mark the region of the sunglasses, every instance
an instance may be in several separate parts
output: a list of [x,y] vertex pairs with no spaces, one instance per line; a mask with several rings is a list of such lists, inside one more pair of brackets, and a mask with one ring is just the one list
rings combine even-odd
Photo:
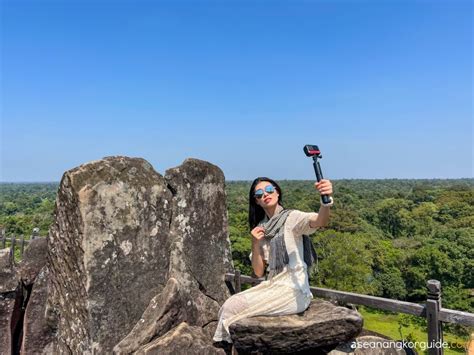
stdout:
[[272,185],[268,185],[264,188],[266,189],[259,189],[255,191],[254,196],[255,198],[260,199],[264,196],[264,192],[271,194],[275,192],[276,190],[274,186]]

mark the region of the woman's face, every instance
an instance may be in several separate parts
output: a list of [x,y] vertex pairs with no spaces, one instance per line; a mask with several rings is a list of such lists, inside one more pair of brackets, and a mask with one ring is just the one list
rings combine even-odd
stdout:
[[[260,181],[256,186],[254,190],[254,193],[259,190],[263,190],[263,196],[260,198],[254,197],[256,201],[257,205],[259,205],[264,208],[275,206],[278,202],[279,194],[275,187],[269,182],[267,181]],[[270,186],[274,188],[274,192],[272,193],[271,193],[265,190],[269,188],[267,187]]]

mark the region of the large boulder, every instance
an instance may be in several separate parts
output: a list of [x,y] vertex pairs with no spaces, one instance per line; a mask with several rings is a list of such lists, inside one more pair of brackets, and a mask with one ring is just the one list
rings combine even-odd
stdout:
[[16,291],[18,284],[15,274],[15,269],[11,261],[9,248],[0,249],[0,335],[0,354],[10,354],[12,345],[12,336],[11,325],[15,318],[19,318],[14,314],[15,300],[17,295]]
[[57,336],[61,347],[65,347],[74,353],[99,353],[108,352],[131,330],[155,295],[161,292],[167,282],[169,263],[169,226],[171,218],[171,193],[164,178],[146,161],[140,158],[109,157],[88,163],[66,172],[62,177],[57,196],[54,221],[49,234],[49,262],[51,285],[49,304],[58,313]]
[[173,196],[171,205],[172,213],[170,228],[170,265],[168,275],[168,284],[165,290],[151,301],[149,306],[133,329],[113,350],[117,353],[130,353],[145,345],[153,338],[159,337],[183,321],[190,326],[198,326],[206,329],[200,329],[211,344],[212,335],[208,328],[209,324],[215,325],[220,306],[230,295],[224,281],[225,273],[233,269],[230,252],[230,241],[228,237],[225,186],[224,174],[217,166],[197,159],[188,159],[180,166],[166,171],[165,178]]
[[37,238],[29,241],[28,245],[22,257],[22,260],[18,263],[16,271],[17,279],[21,281],[25,286],[29,286],[34,283],[38,275],[47,263],[48,242],[47,238]]
[[14,266],[10,256],[10,248],[6,248],[4,249],[0,249],[0,294],[5,294],[14,291],[17,286],[18,282],[16,278],[16,269]]
[[[51,330],[44,321],[43,313],[46,302],[46,286],[47,278],[45,274],[47,257],[47,239],[39,238],[30,241],[19,264],[14,267],[9,256],[9,249],[0,250],[0,333],[2,337],[0,344],[0,354],[7,354],[21,352],[25,354],[30,353],[34,350],[42,348],[51,341],[52,334]],[[41,274],[42,268],[44,272]]]
[[[200,291],[210,299],[222,304],[230,295],[224,281],[225,273],[233,270],[230,241],[228,236],[227,213],[224,173],[217,166],[197,159],[188,159],[180,166],[166,171],[165,178],[174,193],[173,206],[173,219],[171,225],[172,244],[170,266],[170,276],[182,281],[185,286],[192,286]],[[202,322],[206,322],[216,316],[208,315]],[[195,316],[202,318],[202,314]]]
[[23,321],[23,335],[21,345],[21,353],[26,355],[36,353],[40,350],[45,348],[53,339],[54,330],[49,327],[47,320],[44,316],[46,307],[47,293],[48,270],[45,265],[40,271],[35,278],[34,283],[28,289],[29,293]]
[[235,347],[238,352],[259,352],[265,354],[285,354],[306,352],[319,353],[325,353],[332,348],[355,337],[362,330],[363,320],[358,312],[344,307],[336,306],[329,302],[314,298],[306,311],[298,314],[274,317],[262,316],[243,319],[230,325],[229,330]]
[[48,271],[46,266],[48,245],[46,238],[39,238],[30,240],[21,260],[16,269],[16,276],[19,282],[19,286],[22,296],[20,311],[21,322],[17,325],[22,328],[18,333],[18,339],[15,339],[15,348],[20,349],[22,354],[30,354],[35,352],[39,349],[43,349],[53,338],[53,330],[48,325],[44,316],[47,300],[47,291]]
[[[88,163],[66,172],[61,181],[56,202],[55,220],[49,234],[49,261],[50,280],[48,288],[48,306],[46,310],[48,324],[57,329],[57,338],[47,346],[52,352],[93,353],[127,353],[135,351],[184,322],[189,325],[203,328],[216,321],[219,307],[230,295],[224,283],[224,274],[232,269],[230,242],[227,231],[227,219],[224,176],[219,168],[209,163],[195,159],[187,159],[181,166],[168,170],[164,179],[144,159],[121,157],[110,157]],[[210,342],[209,332],[200,330]]]
[[0,350],[0,354],[11,354],[12,344],[12,339],[13,335],[11,331],[11,326],[12,322],[15,317],[14,313],[15,305],[15,292],[5,294],[7,293],[0,293]]

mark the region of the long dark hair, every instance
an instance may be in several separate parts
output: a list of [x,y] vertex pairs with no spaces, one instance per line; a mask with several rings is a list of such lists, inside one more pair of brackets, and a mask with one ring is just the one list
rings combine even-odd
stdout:
[[279,194],[278,204],[282,205],[282,192],[280,186],[273,180],[269,178],[265,177],[257,177],[253,182],[250,189],[249,194],[249,222],[250,230],[256,227],[261,220],[265,217],[265,212],[263,208],[256,203],[254,195],[255,191],[254,191],[257,184],[263,181],[270,182],[276,189]]

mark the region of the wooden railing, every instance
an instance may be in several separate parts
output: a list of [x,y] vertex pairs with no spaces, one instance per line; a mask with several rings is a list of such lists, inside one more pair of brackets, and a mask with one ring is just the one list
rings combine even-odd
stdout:
[[[459,324],[467,326],[474,326],[474,314],[466,312],[442,308],[441,303],[441,285],[439,281],[435,280],[427,280],[427,299],[425,304],[420,304],[378,297],[348,292],[334,290],[316,287],[310,287],[312,294],[317,297],[333,300],[339,303],[361,305],[367,306],[378,309],[419,316],[427,319],[427,323],[428,343],[430,347],[428,350],[429,355],[443,355],[443,347],[439,346],[431,346],[431,344],[443,344],[442,322],[449,323]],[[242,284],[256,285],[266,280],[263,278],[255,278],[241,274],[239,270],[235,270],[235,273],[227,273],[225,277],[225,281],[229,289],[232,294],[240,292]]]
[[39,238],[39,228],[34,228],[31,237],[26,239],[24,235],[17,236],[13,235],[7,237],[4,229],[0,229],[0,249],[5,249],[7,246],[7,242],[9,242],[10,254],[10,259],[12,263],[14,261],[15,249],[19,249],[20,254],[20,258],[22,258],[24,253],[25,246],[33,239]]

